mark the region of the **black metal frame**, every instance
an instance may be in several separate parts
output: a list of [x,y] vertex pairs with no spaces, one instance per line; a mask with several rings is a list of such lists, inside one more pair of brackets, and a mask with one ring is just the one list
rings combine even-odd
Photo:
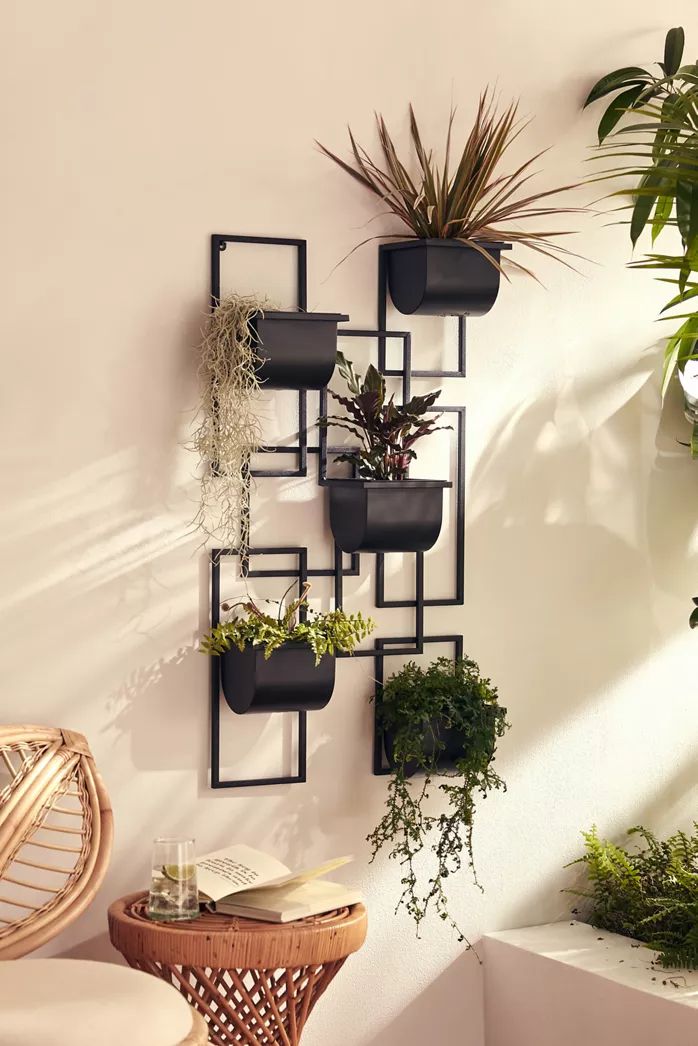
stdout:
[[[465,406],[439,406],[438,412],[456,414],[456,478],[455,521],[456,560],[455,595],[442,598],[424,598],[424,553],[414,553],[415,598],[390,600],[385,593],[385,555],[376,553],[375,607],[383,608],[415,608],[414,636],[377,638],[372,648],[357,650],[352,656],[340,653],[336,656],[371,657],[375,662],[376,696],[374,719],[373,774],[389,773],[383,762],[383,742],[378,713],[386,657],[420,655],[428,644],[453,642],[456,657],[462,656],[463,636],[425,636],[425,607],[456,606],[464,603],[465,482],[464,477],[465,434]],[[465,317],[458,317],[458,370],[413,370],[411,332],[387,329],[387,261],[385,249],[380,247],[378,267],[378,329],[338,329],[339,338],[376,339],[378,347],[378,369],[387,377],[400,378],[403,401],[410,398],[412,379],[439,377],[464,377],[466,372]],[[335,545],[332,567],[310,567],[307,546],[251,547],[241,561],[241,572],[245,577],[298,578],[299,592],[309,577],[332,577],[335,608],[343,607],[343,578],[360,576],[361,561],[358,552],[351,555],[347,566],[342,551]],[[306,782],[307,768],[307,712],[299,711],[297,772],[292,775],[241,780],[220,779],[220,726],[221,694],[219,658],[211,657],[210,695],[211,699],[211,787],[217,789]],[[249,474],[255,477],[306,477],[309,454],[317,457],[317,482],[320,487],[331,485],[334,480],[327,475],[328,457],[348,448],[330,446],[327,428],[320,428],[317,445],[310,445],[308,438],[307,391],[298,392],[298,433],[295,445],[263,447],[266,453],[299,455],[297,469],[252,469]],[[298,239],[214,234],[211,239],[211,307],[215,307],[220,298],[220,255],[229,243],[289,246],[297,248],[297,306],[307,310],[307,241]],[[222,557],[240,555],[236,548],[211,549],[211,623],[214,628],[220,621],[220,569]],[[293,555],[298,557],[297,567],[286,569],[251,568],[250,563],[256,556]],[[402,367],[387,369],[387,339],[399,339],[402,343]],[[319,392],[320,415],[327,414],[327,389]]]
[[[382,693],[384,682],[384,663],[386,657],[401,655],[405,652],[399,648],[389,649],[390,645],[403,643],[410,640],[403,637],[376,640],[375,667],[375,677],[376,683],[374,704],[375,706],[373,748],[373,774],[381,777],[390,773],[390,768],[384,765],[384,749],[383,734],[380,724],[380,709],[382,702]],[[423,636],[423,645],[452,643],[454,647],[454,660],[462,659],[464,642],[462,635]]]

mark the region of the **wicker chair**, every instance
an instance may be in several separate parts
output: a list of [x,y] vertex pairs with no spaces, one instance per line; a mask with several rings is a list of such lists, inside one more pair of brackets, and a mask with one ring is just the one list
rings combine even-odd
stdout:
[[82,913],[94,896],[106,872],[113,836],[111,807],[84,736],[70,731],[32,726],[0,726],[0,959],[17,958],[43,945]]
[[[172,1043],[172,1027],[182,1028],[181,1045],[207,1042],[206,1025],[174,990],[162,993],[163,985],[143,973],[133,981],[133,971],[106,964],[72,960],[47,960],[16,964],[1,962],[18,958],[43,945],[78,917],[92,900],[106,872],[112,845],[113,825],[109,800],[85,738],[69,730],[24,725],[0,727],[0,999],[4,1013],[0,1042],[11,1045],[49,1041],[58,1044],[117,1043]],[[102,1021],[106,1003],[113,998],[113,1015],[107,1028]],[[37,998],[33,978],[43,965],[42,990]]]

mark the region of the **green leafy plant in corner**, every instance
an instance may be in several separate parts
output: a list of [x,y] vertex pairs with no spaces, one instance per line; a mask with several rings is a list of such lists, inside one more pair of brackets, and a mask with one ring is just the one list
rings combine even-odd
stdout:
[[[333,655],[338,651],[352,653],[359,642],[374,631],[375,623],[371,618],[366,618],[360,613],[348,614],[339,608],[323,614],[306,606],[310,583],[306,583],[300,596],[286,605],[285,600],[295,582],[289,588],[280,601],[264,600],[278,608],[275,613],[266,613],[250,598],[231,604],[221,604],[224,611],[234,613],[234,617],[219,624],[201,638],[200,649],[204,653],[218,657],[235,646],[242,652],[248,644],[264,646],[264,658],[269,659],[275,650],[288,642],[306,643],[314,652],[316,665],[325,654]],[[306,608],[307,620],[301,620],[300,608]]]
[[[683,27],[674,27],[667,32],[663,57],[654,70],[636,66],[624,67],[602,77],[589,92],[585,107],[613,94],[601,118],[598,129],[597,159],[609,164],[590,181],[634,180],[634,186],[621,188],[610,194],[621,201],[619,210],[629,212],[626,220],[633,248],[646,230],[651,231],[652,246],[666,230],[674,232],[675,247],[667,252],[652,251],[629,265],[653,271],[658,279],[674,288],[662,312],[665,319],[681,323],[665,345],[662,391],[664,395],[676,368],[682,373],[688,361],[698,359],[698,314],[690,305],[698,295],[698,63],[682,64],[685,38]],[[687,419],[694,425],[693,456],[698,456],[698,414],[686,396]]]
[[[531,121],[519,119],[517,101],[500,110],[488,88],[479,97],[475,120],[458,159],[452,168],[452,132],[456,109],[451,108],[442,164],[434,156],[433,150],[425,146],[412,105],[409,109],[412,158],[401,158],[383,117],[375,115],[382,156],[381,160],[375,160],[356,141],[350,127],[351,161],[345,161],[318,142],[323,153],[366,189],[379,198],[386,211],[399,219],[406,228],[396,234],[363,240],[419,238],[456,239],[472,247],[501,272],[505,270],[485,249],[488,243],[507,241],[563,262],[570,253],[556,241],[570,232],[546,228],[548,217],[584,209],[552,205],[551,199],[577,187],[573,185],[531,192],[528,182],[535,173],[533,167],[544,152],[539,152],[507,173],[501,168],[506,154]],[[507,263],[533,277],[533,272],[515,260]],[[541,223],[535,229],[527,225],[530,221]]]
[[[384,846],[402,867],[402,891],[395,911],[403,905],[419,927],[431,907],[458,932],[460,941],[465,939],[449,911],[445,882],[461,870],[465,853],[477,885],[473,857],[473,827],[477,796],[484,799],[492,789],[506,789],[503,781],[492,767],[497,741],[508,727],[505,708],[499,705],[497,690],[490,680],[481,676],[477,663],[467,657],[454,661],[442,656],[424,669],[411,661],[384,684],[378,709],[379,722],[391,745],[391,767],[385,813],[376,828],[367,837],[372,846],[372,860]],[[420,887],[415,860],[427,846],[436,864],[431,878]],[[435,787],[447,801],[446,811],[432,812],[426,803]],[[447,767],[442,761],[447,745],[453,761]],[[452,750],[455,737],[457,752]]]
[[387,396],[385,379],[373,365],[369,366],[363,379],[355,370],[352,362],[337,352],[337,369],[346,382],[350,398],[328,390],[333,399],[342,405],[347,412],[347,417],[331,415],[320,418],[318,424],[324,427],[334,425],[346,429],[360,440],[359,449],[336,456],[335,461],[349,462],[356,468],[360,477],[381,480],[399,480],[405,478],[410,462],[416,458],[414,443],[437,430],[452,427],[436,425],[442,414],[430,419],[425,416],[433,407],[440,394],[440,390],[413,397],[404,405],[396,404],[393,396]]
[[698,968],[698,823],[694,823],[693,835],[678,831],[662,842],[647,828],[638,826],[629,830],[628,835],[645,844],[633,851],[599,838],[596,827],[582,834],[586,845],[586,853],[572,864],[585,864],[589,884],[588,889],[568,891],[591,901],[588,921],[595,927],[637,939],[659,952],[661,965]]

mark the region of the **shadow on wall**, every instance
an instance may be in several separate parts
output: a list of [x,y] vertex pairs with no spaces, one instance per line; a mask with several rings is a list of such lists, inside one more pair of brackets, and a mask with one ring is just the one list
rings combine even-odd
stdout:
[[467,1046],[471,1043],[482,1043],[484,1035],[482,1005],[482,968],[473,954],[467,953],[457,959],[449,966],[419,994],[412,999],[410,1003],[391,1024],[370,1041],[371,1046],[396,1046],[400,1043],[457,1043],[461,1046]]
[[[581,898],[565,891],[572,889],[584,889],[586,877],[582,869],[561,867],[544,880],[536,891],[517,899],[515,905],[502,915],[501,924],[509,929],[570,918],[573,909],[579,909],[583,916],[585,901]],[[673,832],[685,816],[685,809],[696,809],[695,801],[691,804],[691,797],[698,798],[698,762],[691,756],[676,767],[671,777],[654,796],[639,809],[630,813],[617,831],[612,828],[601,828],[601,834],[622,842],[626,829],[636,824],[655,825],[661,820],[667,832]],[[569,859],[573,860],[582,855],[584,847],[580,829],[592,826],[580,826]]]
[[[504,744],[524,748],[645,659],[686,625],[692,586],[690,540],[698,513],[698,466],[675,441],[674,433],[683,431],[670,402],[656,438],[657,400],[654,367],[648,380],[646,360],[639,360],[622,375],[572,383],[556,397],[542,398],[502,424],[474,470],[468,496],[469,516],[466,533],[466,646],[494,677],[509,707],[515,730]],[[608,413],[603,404],[618,385],[633,389],[625,402]],[[656,590],[673,598],[668,614],[659,605]]]

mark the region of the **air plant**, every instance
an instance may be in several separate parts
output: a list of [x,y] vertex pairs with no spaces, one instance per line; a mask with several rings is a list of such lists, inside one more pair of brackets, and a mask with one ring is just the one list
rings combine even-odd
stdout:
[[[410,234],[416,238],[456,239],[476,250],[501,272],[501,266],[486,249],[488,243],[508,241],[552,258],[571,267],[564,257],[573,254],[556,242],[559,237],[569,235],[569,231],[518,228],[517,222],[542,219],[554,215],[579,212],[585,208],[554,206],[545,202],[577,187],[573,185],[531,193],[526,183],[536,174],[531,168],[547,149],[537,153],[510,173],[502,173],[501,167],[505,154],[531,121],[518,117],[518,102],[512,102],[500,112],[488,89],[481,94],[474,123],[455,168],[451,167],[451,145],[455,108],[450,110],[443,165],[424,145],[413,107],[409,106],[411,143],[416,161],[416,174],[411,174],[409,161],[402,161],[382,115],[375,114],[383,160],[377,162],[356,141],[350,127],[348,131],[354,163],[345,161],[317,141],[321,151],[384,203],[388,212],[399,218],[409,231],[385,237],[371,237],[358,245],[380,238],[404,239]],[[535,278],[534,273],[519,262],[508,260],[509,264]]]
[[251,296],[230,295],[220,301],[208,319],[202,340],[199,372],[201,391],[198,426],[194,434],[193,443],[202,464],[200,507],[194,522],[207,535],[230,547],[238,548],[243,555],[249,545],[249,514],[247,510],[249,491],[249,463],[251,454],[260,448],[261,430],[255,407],[260,381],[257,373],[260,361],[256,351],[256,340],[251,320],[265,308],[265,301]]
[[337,351],[337,370],[346,382],[351,399],[329,390],[330,395],[346,409],[348,417],[328,415],[319,419],[318,424],[325,427],[332,424],[347,430],[360,440],[360,448],[336,456],[335,461],[352,463],[360,477],[378,480],[400,480],[406,477],[410,461],[416,458],[414,443],[437,430],[452,427],[437,425],[442,415],[429,419],[425,416],[433,407],[440,394],[440,389],[424,395],[412,397],[405,405],[396,404],[392,395],[388,399],[385,380],[373,365],[369,366],[364,377],[357,373],[352,363]]

